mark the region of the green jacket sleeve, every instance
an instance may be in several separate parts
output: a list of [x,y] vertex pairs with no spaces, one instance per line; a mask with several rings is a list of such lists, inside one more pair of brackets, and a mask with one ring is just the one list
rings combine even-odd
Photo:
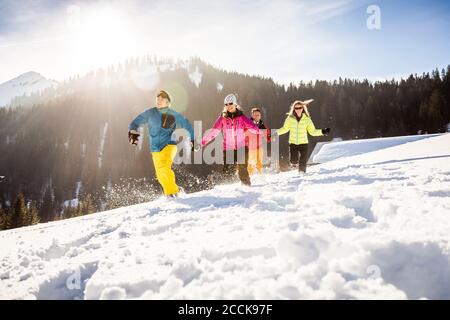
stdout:
[[287,117],[284,123],[283,127],[277,130],[277,134],[280,135],[284,134],[290,131],[289,117]]
[[307,128],[308,133],[312,136],[323,136],[322,130],[320,129],[316,129],[312,120],[310,118],[308,123]]

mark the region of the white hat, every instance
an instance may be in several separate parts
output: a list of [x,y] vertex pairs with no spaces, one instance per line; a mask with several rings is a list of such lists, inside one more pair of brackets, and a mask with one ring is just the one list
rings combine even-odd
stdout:
[[232,103],[236,105],[237,105],[237,96],[236,98],[235,94],[228,94],[225,98],[224,100],[224,104],[227,104]]

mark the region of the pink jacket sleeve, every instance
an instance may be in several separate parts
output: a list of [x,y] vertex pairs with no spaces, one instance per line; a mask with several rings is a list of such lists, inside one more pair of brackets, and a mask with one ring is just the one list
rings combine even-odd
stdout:
[[201,142],[202,147],[206,145],[211,141],[217,137],[217,136],[220,132],[222,128],[222,116],[219,116],[219,117],[215,122],[212,129],[204,136]]
[[252,122],[249,118],[243,115],[242,118],[242,122],[244,127],[243,129],[247,130],[252,133],[255,134],[259,134],[261,133],[257,125]]

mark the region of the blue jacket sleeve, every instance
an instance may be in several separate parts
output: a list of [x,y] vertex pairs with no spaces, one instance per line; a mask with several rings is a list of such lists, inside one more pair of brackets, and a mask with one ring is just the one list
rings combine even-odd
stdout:
[[128,130],[138,130],[138,128],[147,122],[148,122],[149,116],[149,110],[150,109],[146,110],[137,116],[130,124],[128,128],[130,129]]
[[178,126],[185,129],[189,132],[190,138],[192,140],[194,140],[194,131],[192,126],[190,122],[183,116],[179,113],[174,111],[173,113],[175,117],[177,126]]

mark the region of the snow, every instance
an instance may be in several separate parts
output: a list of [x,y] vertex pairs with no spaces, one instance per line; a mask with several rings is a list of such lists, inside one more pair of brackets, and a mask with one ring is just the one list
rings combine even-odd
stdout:
[[53,87],[57,85],[57,82],[47,79],[38,73],[31,71],[4,83],[0,84],[0,107],[8,105],[15,97],[19,97],[25,95],[29,95],[33,93],[37,93],[42,91],[50,87]]
[[198,88],[202,80],[202,73],[200,71],[198,66],[197,65],[194,71],[195,72],[189,73],[189,77],[194,84],[195,84]]
[[82,181],[78,181],[76,184],[75,196],[77,200],[79,198],[80,192],[82,185]]
[[310,167],[304,176],[292,171],[255,177],[251,188],[235,184],[217,186],[213,189],[184,195],[176,199],[161,198],[151,202],[67,220],[0,232],[0,299],[11,299],[227,299],[450,299],[450,134],[444,134]]
[[326,143],[318,143],[310,157],[310,161],[313,163],[325,163],[340,158],[352,156],[403,144],[437,136],[440,134],[428,134],[426,135],[418,135],[368,139],[363,139],[346,141],[342,141]]
[[222,86],[224,85],[218,82],[217,85],[217,91],[220,92],[222,91],[224,86]]
[[145,65],[140,68],[132,72],[130,76],[131,79],[138,88],[145,90],[151,90],[155,89],[160,82],[160,77],[157,66],[152,65]]
[[63,205],[67,208],[67,207],[76,208],[78,206],[79,202],[78,198],[74,198],[74,199],[64,201]]
[[163,65],[158,65],[158,69],[160,72],[173,71],[175,70],[175,65],[171,64],[161,64]]
[[103,129],[100,133],[101,137],[99,149],[98,162],[98,167],[101,168],[102,166],[103,156],[104,146],[108,129],[108,125],[110,125],[106,122],[104,125]]

